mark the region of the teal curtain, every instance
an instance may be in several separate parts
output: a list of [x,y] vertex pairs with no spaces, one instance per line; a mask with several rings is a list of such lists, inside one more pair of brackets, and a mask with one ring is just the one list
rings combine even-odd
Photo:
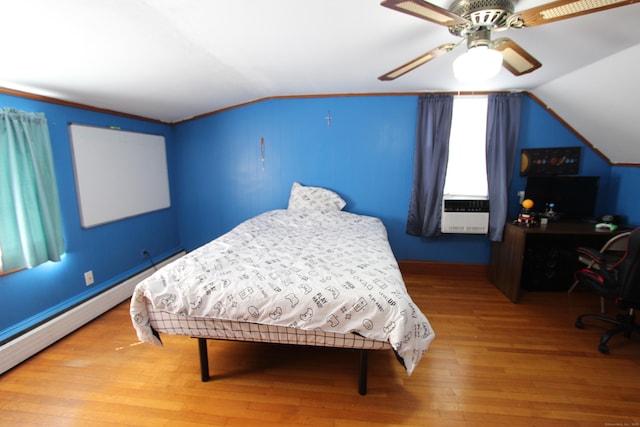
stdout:
[[48,261],[59,261],[64,251],[61,215],[53,162],[51,145],[47,121],[43,113],[29,113],[10,108],[3,108],[0,112],[0,249],[2,253],[2,270],[6,271],[22,268],[31,268]]

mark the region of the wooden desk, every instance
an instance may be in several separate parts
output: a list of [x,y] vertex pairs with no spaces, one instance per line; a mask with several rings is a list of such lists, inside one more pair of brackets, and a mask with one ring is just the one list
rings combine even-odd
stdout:
[[567,281],[555,290],[566,290],[573,282],[572,276],[577,267],[577,256],[575,249],[579,246],[585,246],[599,248],[616,232],[602,231],[595,231],[595,224],[589,223],[551,222],[545,225],[529,227],[508,223],[505,227],[502,242],[492,242],[489,270],[489,280],[514,303],[519,302],[522,284],[531,280],[532,266],[527,262],[527,268],[523,268],[525,257],[530,258],[539,252],[553,248],[562,252],[565,256],[558,259],[563,265],[553,266],[563,270],[559,276],[552,278],[556,281]]

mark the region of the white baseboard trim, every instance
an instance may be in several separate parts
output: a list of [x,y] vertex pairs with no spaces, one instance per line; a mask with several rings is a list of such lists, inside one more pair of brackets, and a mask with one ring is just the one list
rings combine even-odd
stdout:
[[[139,282],[153,274],[154,270],[150,268],[101,293],[96,296],[6,343],[0,347],[0,375],[21,363],[77,329],[131,297],[135,287]],[[183,256],[186,252],[181,252],[159,263],[158,267],[169,263]]]

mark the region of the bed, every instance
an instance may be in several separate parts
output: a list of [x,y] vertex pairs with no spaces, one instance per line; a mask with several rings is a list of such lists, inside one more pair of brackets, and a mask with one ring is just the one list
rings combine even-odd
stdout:
[[379,218],[342,211],[345,203],[338,194],[326,189],[293,183],[287,208],[268,211],[242,223],[227,233],[165,266],[137,285],[132,296],[130,313],[139,340],[160,346],[162,334],[184,335],[198,339],[202,381],[209,380],[207,340],[216,339],[349,348],[360,350],[359,393],[367,394],[367,350],[392,349],[410,376],[436,335],[427,319],[408,294],[398,266],[389,244],[385,227]]

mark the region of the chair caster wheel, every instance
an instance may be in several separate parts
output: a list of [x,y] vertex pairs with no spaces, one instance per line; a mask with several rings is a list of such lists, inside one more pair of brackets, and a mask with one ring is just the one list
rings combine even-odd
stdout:
[[580,329],[584,329],[584,325],[582,321],[580,320],[576,320],[575,325],[575,327]]
[[607,354],[609,353],[609,349],[607,345],[605,344],[599,344],[598,349],[602,354]]

